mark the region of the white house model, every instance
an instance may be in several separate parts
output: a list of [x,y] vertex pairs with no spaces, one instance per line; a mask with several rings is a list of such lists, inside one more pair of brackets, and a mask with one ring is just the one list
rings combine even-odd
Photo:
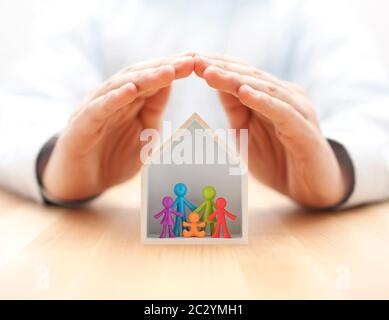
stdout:
[[[248,242],[247,186],[247,166],[237,154],[236,148],[231,148],[227,143],[214,133],[199,115],[193,114],[176,132],[149,157],[142,170],[142,194],[141,241],[146,244],[236,244],[243,244]],[[155,214],[163,210],[162,199],[167,196],[176,199],[174,188],[177,183],[184,183],[187,187],[186,199],[197,207],[204,202],[202,192],[205,186],[213,186],[216,190],[216,199],[221,197],[227,200],[227,210],[235,215],[237,219],[233,220],[226,217],[227,224],[231,238],[212,238],[208,232],[204,238],[187,238],[183,237],[161,238],[161,219],[156,219]],[[193,212],[187,208],[186,214]]]

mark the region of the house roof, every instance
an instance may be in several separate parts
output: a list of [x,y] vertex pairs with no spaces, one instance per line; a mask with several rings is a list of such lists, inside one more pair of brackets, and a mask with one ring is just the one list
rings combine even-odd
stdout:
[[144,164],[144,166],[148,166],[152,164],[152,160],[161,155],[164,150],[175,141],[182,136],[182,129],[188,129],[193,123],[197,123],[205,130],[207,130],[207,133],[211,135],[215,143],[222,147],[222,148],[229,156],[234,158],[239,159],[234,153],[228,146],[226,142],[218,136],[201,116],[197,113],[193,113],[175,132],[154,151],[152,155],[148,157],[147,161]]

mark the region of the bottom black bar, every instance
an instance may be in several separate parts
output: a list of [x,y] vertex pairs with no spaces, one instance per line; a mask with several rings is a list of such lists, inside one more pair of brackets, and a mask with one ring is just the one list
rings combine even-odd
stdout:
[[317,316],[330,318],[342,316],[349,317],[353,313],[357,312],[360,317],[365,313],[367,318],[372,318],[374,311],[378,312],[382,306],[387,310],[387,302],[378,303],[355,301],[251,301],[220,301],[213,301],[2,301],[0,306],[3,313],[9,308],[14,318],[19,313],[28,312],[29,316],[37,314],[41,317],[47,316],[76,317],[86,316],[89,320],[90,314],[98,314],[99,318],[112,319],[118,318],[123,319],[210,319],[248,319],[273,318],[279,316],[297,316],[301,318],[316,318]]

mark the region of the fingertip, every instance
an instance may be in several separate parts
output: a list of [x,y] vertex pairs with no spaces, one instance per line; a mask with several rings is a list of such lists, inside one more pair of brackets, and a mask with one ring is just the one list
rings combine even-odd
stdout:
[[207,81],[208,84],[212,86],[213,85],[220,82],[220,77],[221,73],[219,72],[222,70],[214,66],[210,66],[206,68],[203,74],[203,78]]
[[205,71],[210,64],[207,62],[205,58],[199,55],[196,55],[194,58],[194,63],[195,65],[194,70],[195,68],[195,72],[199,77],[203,77]]
[[175,78],[177,79],[187,77],[193,72],[195,64],[194,60],[192,56],[183,56],[185,57],[181,57],[172,63],[175,71]]
[[130,95],[136,95],[137,93],[137,89],[136,85],[132,82],[125,84],[119,89],[122,93]]
[[244,104],[249,105],[252,100],[254,95],[253,90],[251,87],[245,84],[246,85],[242,85],[238,90],[238,97]]
[[258,96],[258,92],[255,90],[250,86],[246,84],[243,84],[238,90],[238,96],[244,98],[249,97]]
[[218,67],[213,65],[209,65],[209,67],[208,65],[204,72],[204,75],[221,75],[226,73],[222,70],[222,69]]
[[112,92],[107,93],[107,99],[113,99],[117,101],[121,101],[124,99],[127,103],[133,101],[137,97],[138,91],[137,87],[134,83],[130,82],[125,84],[119,88],[111,91]]
[[241,95],[245,95],[249,94],[249,93],[252,88],[249,86],[245,84],[241,86],[238,90],[238,94]]
[[238,97],[242,103],[251,108],[257,109],[257,108],[261,106],[270,105],[271,103],[270,96],[262,92],[258,91],[254,89],[250,86],[245,84],[240,87],[238,91]]

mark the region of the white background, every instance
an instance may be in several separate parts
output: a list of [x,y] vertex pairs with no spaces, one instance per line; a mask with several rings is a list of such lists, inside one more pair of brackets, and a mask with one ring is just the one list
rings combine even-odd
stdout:
[[[52,11],[58,12],[58,8],[66,2],[62,0],[0,0],[0,79],[6,76],[6,72],[12,66],[12,62],[27,51],[40,34],[39,17]],[[381,58],[386,67],[389,69],[389,38],[386,31],[389,30],[389,21],[388,17],[389,9],[389,1],[385,0],[346,0],[349,4],[350,9],[355,13],[362,24],[369,28],[376,39],[381,51]],[[340,0],[329,0],[335,3]],[[82,4],[82,0],[77,2]]]

